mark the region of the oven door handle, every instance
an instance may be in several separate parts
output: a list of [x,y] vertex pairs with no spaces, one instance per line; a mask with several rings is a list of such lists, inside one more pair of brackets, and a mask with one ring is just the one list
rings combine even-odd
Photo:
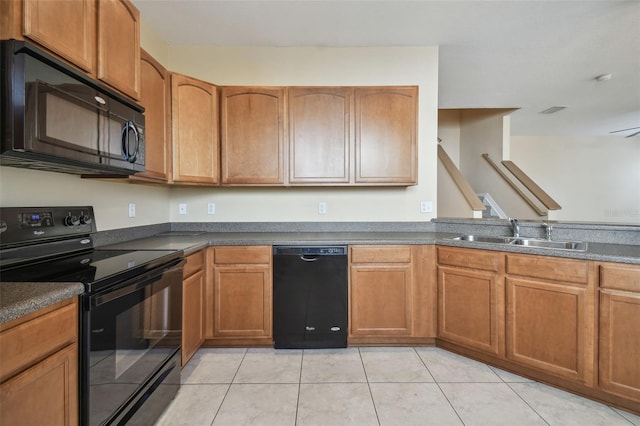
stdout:
[[[182,277],[182,272],[185,261],[183,258],[178,263],[174,264],[169,267],[164,267],[158,270],[154,270],[144,275],[135,277],[129,280],[131,284],[117,289],[108,291],[103,294],[99,294],[92,297],[91,307],[96,307],[135,292],[149,285],[158,283],[157,277],[177,271],[179,271],[180,277]],[[172,283],[168,282],[164,282],[164,287],[167,287]]]

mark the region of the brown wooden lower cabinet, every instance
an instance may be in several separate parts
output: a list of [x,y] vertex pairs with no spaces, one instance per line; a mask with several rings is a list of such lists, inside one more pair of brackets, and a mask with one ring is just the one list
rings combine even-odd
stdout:
[[204,321],[205,289],[205,250],[187,256],[183,276],[183,297],[182,326],[182,366],[186,365],[190,359],[200,347],[204,340]]
[[211,299],[207,299],[207,311],[211,311],[212,324],[207,325],[210,335],[207,335],[207,345],[219,346],[224,345],[272,345],[272,261],[271,246],[230,246],[226,247],[210,247],[210,257],[212,261]]
[[74,298],[16,320],[0,325],[0,378],[0,425],[78,425],[78,345],[77,341],[78,315],[77,300]]

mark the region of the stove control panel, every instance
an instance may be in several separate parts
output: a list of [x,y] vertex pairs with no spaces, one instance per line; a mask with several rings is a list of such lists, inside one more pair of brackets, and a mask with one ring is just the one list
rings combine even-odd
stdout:
[[2,246],[40,240],[90,234],[96,232],[93,209],[90,205],[82,207],[10,207],[0,208],[0,233],[2,237],[1,242]]

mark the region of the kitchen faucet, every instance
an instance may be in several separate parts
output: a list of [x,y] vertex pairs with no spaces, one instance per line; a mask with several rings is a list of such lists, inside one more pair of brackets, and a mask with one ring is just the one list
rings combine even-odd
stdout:
[[519,238],[520,236],[520,228],[518,219],[512,218],[509,219],[509,220],[511,224],[514,238]]
[[546,232],[546,238],[547,240],[551,240],[551,237],[552,225],[546,222],[545,222],[541,225],[545,228]]

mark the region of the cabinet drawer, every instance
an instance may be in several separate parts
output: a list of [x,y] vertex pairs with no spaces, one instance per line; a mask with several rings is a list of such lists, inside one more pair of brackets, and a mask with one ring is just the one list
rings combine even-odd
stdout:
[[632,266],[607,264],[600,265],[600,286],[606,288],[631,291],[640,292],[640,267],[636,266]]
[[186,262],[184,266],[183,277],[186,278],[190,276],[199,271],[204,269],[205,259],[205,250],[200,251],[192,254],[186,257]]
[[350,246],[351,255],[350,259],[352,263],[411,263],[411,246],[387,245],[384,246]]
[[0,382],[30,366],[63,347],[76,341],[78,332],[77,305],[75,299],[73,302],[28,321],[2,331],[0,335]]
[[229,246],[227,247],[214,247],[214,260],[215,264],[269,264],[271,261],[271,246]]
[[555,258],[543,256],[514,255],[508,254],[507,259],[506,270],[507,274],[519,275],[523,276],[530,277],[582,284],[588,284],[588,262],[584,261]]
[[491,271],[498,271],[499,259],[500,254],[493,252],[470,249],[464,249],[448,248],[438,247],[438,263],[441,265],[447,265],[463,267],[473,269],[477,269]]

